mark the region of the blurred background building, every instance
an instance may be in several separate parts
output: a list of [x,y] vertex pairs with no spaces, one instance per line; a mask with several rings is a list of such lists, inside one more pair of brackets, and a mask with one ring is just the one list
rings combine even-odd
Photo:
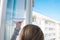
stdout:
[[53,19],[41,14],[37,12],[33,11],[32,22],[33,24],[37,25],[43,30],[44,34],[44,36],[45,40],[60,40],[60,37],[59,39],[60,36],[59,37],[60,34],[59,32],[60,28],[60,22],[57,21]]

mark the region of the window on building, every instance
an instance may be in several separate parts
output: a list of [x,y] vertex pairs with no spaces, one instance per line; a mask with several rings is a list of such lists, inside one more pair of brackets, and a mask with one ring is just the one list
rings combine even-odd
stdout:
[[54,28],[49,28],[49,30],[54,30]]
[[45,20],[45,24],[50,25],[48,26],[53,26],[54,28],[55,24],[55,23],[51,21]]
[[45,20],[45,24],[48,24],[48,22],[49,21]]
[[56,38],[51,38],[53,39],[49,39],[52,40],[56,40]]
[[36,17],[34,15],[32,18],[32,22],[36,22]]

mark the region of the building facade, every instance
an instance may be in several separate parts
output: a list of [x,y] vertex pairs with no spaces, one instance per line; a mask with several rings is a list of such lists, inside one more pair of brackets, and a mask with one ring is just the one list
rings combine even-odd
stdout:
[[60,30],[59,32],[60,28],[60,24],[59,26],[60,23],[57,21],[53,19],[43,15],[37,12],[33,11],[32,19],[32,23],[39,26],[42,30],[44,34],[44,39],[47,40],[60,40]]

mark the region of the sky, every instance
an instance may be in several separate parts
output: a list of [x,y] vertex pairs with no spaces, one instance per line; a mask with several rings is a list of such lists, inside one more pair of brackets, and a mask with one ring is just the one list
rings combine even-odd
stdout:
[[41,14],[42,14],[51,18],[55,20],[60,21],[60,0],[34,0],[34,6],[33,10],[40,13]]

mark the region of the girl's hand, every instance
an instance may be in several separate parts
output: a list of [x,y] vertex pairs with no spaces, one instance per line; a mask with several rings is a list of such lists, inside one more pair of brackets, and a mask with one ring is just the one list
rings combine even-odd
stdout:
[[17,22],[16,25],[16,27],[21,27],[22,22]]

